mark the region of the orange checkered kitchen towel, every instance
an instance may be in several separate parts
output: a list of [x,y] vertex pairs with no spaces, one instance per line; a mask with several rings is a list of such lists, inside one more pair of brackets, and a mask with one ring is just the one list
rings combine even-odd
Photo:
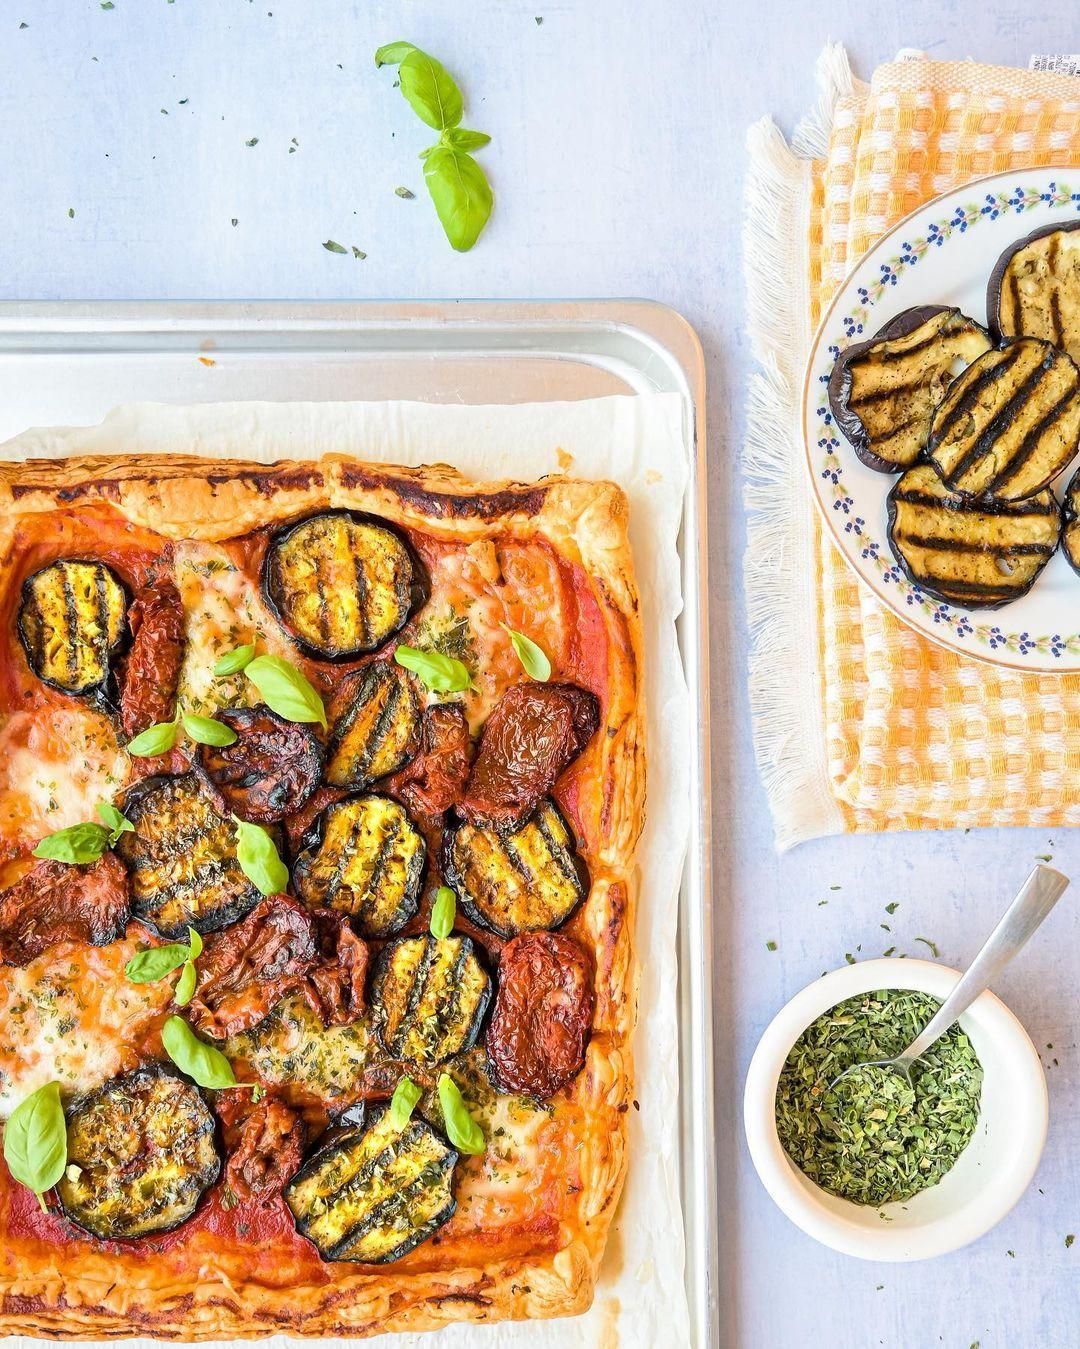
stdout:
[[745,466],[750,524],[745,570],[752,641],[750,683],[757,755],[772,807],[778,847],[836,832],[1008,825],[1080,825],[1080,675],[1025,675],[957,656],[926,641],[885,610],[856,578],[820,528],[803,470],[798,428],[802,373],[819,315],[852,264],[896,221],[922,203],[975,177],[1031,166],[1080,164],[1080,80],[1074,76],[930,61],[914,52],[878,69],[868,85],[853,79],[843,49],[830,46],[818,61],[823,102],[787,144],[769,119],[750,130],[745,249],[752,341],[762,370],[752,378]]

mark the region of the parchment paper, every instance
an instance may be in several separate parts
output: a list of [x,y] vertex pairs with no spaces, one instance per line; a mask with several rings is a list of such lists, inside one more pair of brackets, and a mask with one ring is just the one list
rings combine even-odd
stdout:
[[633,1043],[639,1111],[630,1111],[629,1173],[623,1199],[612,1226],[593,1308],[579,1319],[452,1327],[436,1336],[416,1334],[381,1337],[392,1346],[441,1344],[499,1349],[550,1349],[568,1344],[627,1349],[679,1346],[688,1341],[688,1316],[683,1278],[684,1238],[679,1196],[678,1125],[678,1058],[675,944],[677,901],[687,841],[691,712],[673,623],[682,606],[677,540],[689,468],[684,437],[685,404],[678,394],[658,394],[536,404],[478,406],[412,403],[230,403],[177,406],[143,403],[116,408],[98,427],[33,429],[0,446],[3,459],[83,453],[170,452],[267,460],[337,451],[388,463],[447,462],[474,479],[533,479],[551,472],[615,480],[630,497],[630,531],[644,619],[648,776],[647,820],[638,853],[639,883],[636,947],[641,974],[639,1020]]

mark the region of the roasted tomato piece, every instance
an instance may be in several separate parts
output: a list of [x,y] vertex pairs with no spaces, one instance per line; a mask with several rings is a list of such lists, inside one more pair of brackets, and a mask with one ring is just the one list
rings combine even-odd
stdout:
[[301,807],[317,787],[323,768],[322,749],[310,726],[284,720],[263,703],[253,707],[225,709],[215,717],[237,734],[236,742],[224,747],[200,744],[197,753],[197,763],[217,797],[220,811],[254,823],[275,823]]
[[506,690],[486,721],[463,801],[458,811],[472,823],[511,829],[521,824],[534,810],[567,766],[579,755],[599,726],[599,702],[593,693],[570,684],[523,683]]
[[506,939],[526,931],[555,928],[564,923],[587,893],[590,882],[585,864],[576,852],[573,834],[553,802],[545,799],[523,826],[509,832],[464,823],[447,833],[443,848],[443,872],[469,919]]
[[262,577],[267,598],[285,628],[312,656],[331,660],[344,659],[374,651],[400,630],[426,596],[426,577],[404,538],[385,522],[342,510],[318,514],[286,527],[272,538],[265,556]]
[[68,1112],[68,1166],[56,1189],[64,1214],[75,1224],[100,1239],[133,1239],[173,1229],[191,1217],[207,1188],[217,1180],[221,1167],[214,1119],[198,1088],[160,1066],[142,1068],[114,1079],[95,1092],[74,1101]]
[[330,806],[320,819],[312,841],[296,860],[292,877],[298,893],[310,907],[328,907],[348,915],[365,937],[383,937],[399,930],[417,912],[427,853],[424,838],[398,800],[372,794],[350,798]]
[[114,686],[111,667],[127,636],[127,595],[121,582],[107,565],[92,560],[60,559],[35,573],[23,583],[17,627],[32,671],[39,679],[63,692],[112,704]]
[[590,964],[583,949],[571,938],[561,933],[535,932],[513,938],[501,951],[498,974],[498,989],[486,1039],[487,1052],[500,1084],[505,1090],[546,1098],[568,1085],[582,1068],[593,1012]]
[[469,937],[453,936],[441,940],[426,936],[396,939],[383,948],[374,967],[371,995],[374,1025],[381,1044],[393,1058],[429,1068],[474,1045],[490,998],[491,984]]
[[172,720],[175,712],[176,693],[184,652],[184,607],[179,591],[171,581],[161,580],[139,591],[131,605],[128,617],[132,639],[126,662],[120,700],[121,727],[125,736],[130,739],[151,725]]
[[471,766],[472,746],[468,724],[464,710],[457,702],[428,707],[423,713],[420,752],[406,767],[386,781],[386,790],[401,798],[416,816],[432,823],[440,822],[444,812],[463,798]]
[[260,1023],[287,992],[292,991],[315,964],[318,952],[316,925],[311,914],[293,899],[283,894],[265,897],[242,921],[208,937],[197,964],[198,984],[188,1011],[197,1029],[220,1040],[241,1033]]
[[389,1109],[383,1111],[367,1129],[353,1128],[338,1131],[309,1158],[285,1190],[285,1198],[299,1232],[313,1244],[323,1259],[379,1264],[399,1259],[432,1235],[453,1215],[456,1205],[452,1190],[453,1174],[458,1155],[426,1122],[415,1116],[400,1130],[394,1126]]
[[314,912],[317,943],[317,959],[303,981],[300,991],[325,1027],[344,1025],[357,1021],[365,1009],[364,995],[368,962],[368,946],[354,933],[345,919],[327,909]]
[[226,1185],[240,1202],[254,1201],[265,1203],[279,1195],[300,1166],[306,1141],[305,1125],[299,1114],[283,1102],[275,1099],[266,1099],[257,1104],[244,1123],[237,1146],[228,1159],[226,1166]]
[[233,822],[221,814],[208,787],[194,771],[176,776],[158,775],[144,779],[126,792],[120,806],[135,830],[121,834],[115,848],[129,868],[134,916],[168,938],[183,938],[189,925],[204,934],[224,927],[240,919],[258,903],[262,896],[240,868],[236,853],[236,834]]
[[120,939],[124,934],[129,915],[129,888],[127,871],[113,853],[108,853],[91,865],[71,865],[53,860],[41,860],[12,886],[0,893],[0,964],[24,966],[48,948],[65,941],[85,942],[99,947]]
[[377,660],[344,680],[335,695],[331,712],[332,722],[327,752],[326,780],[332,786],[359,790],[402,767],[417,748],[422,705],[413,680],[400,666]]

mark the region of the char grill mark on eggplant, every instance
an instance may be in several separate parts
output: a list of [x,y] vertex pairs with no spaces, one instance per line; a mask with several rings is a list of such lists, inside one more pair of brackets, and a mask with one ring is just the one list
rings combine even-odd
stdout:
[[278,532],[270,541],[263,567],[263,587],[278,618],[301,647],[319,659],[345,660],[374,651],[399,632],[425,597],[425,577],[406,540],[387,523],[345,511],[332,511],[306,518]]
[[338,1133],[311,1156],[285,1190],[285,1198],[300,1233],[310,1240],[324,1260],[382,1264],[397,1260],[422,1243],[450,1219],[457,1206],[451,1189],[458,1155],[424,1120],[413,1116],[401,1131],[394,1127],[389,1110],[384,1110],[367,1129],[350,1128]]
[[851,346],[837,359],[829,383],[830,407],[836,424],[848,439],[862,462],[877,471],[896,472],[915,463],[925,448],[935,407],[940,403],[958,362],[967,365],[990,347],[989,334],[955,308],[924,306],[903,311],[868,340]]
[[133,1239],[167,1231],[190,1219],[207,1188],[217,1180],[221,1166],[214,1118],[197,1088],[160,1066],[142,1068],[114,1079],[95,1092],[74,1101],[68,1112],[68,1169],[55,1188],[65,1215],[88,1233],[102,1239]]
[[998,260],[988,284],[987,309],[992,330],[997,338],[1026,336],[1050,341],[1080,363],[1080,221],[1067,224],[1045,226],[1008,247]]
[[1017,502],[971,501],[947,490],[930,464],[911,468],[895,485],[888,499],[888,534],[891,548],[910,580],[931,596],[965,608],[998,607],[1020,597],[1030,588],[1057,546],[1061,525],[1057,503],[1049,488],[1030,499]]
[[1037,339],[1023,338],[981,356],[951,387],[934,418],[926,453],[948,489],[964,496],[1014,502],[1034,495],[1055,477],[1075,454],[1080,433],[1080,371],[1066,354]]
[[360,791],[377,780],[401,769],[411,758],[418,744],[422,711],[420,700],[412,679],[404,670],[387,662],[377,661],[345,680],[335,699],[336,712],[331,729],[327,750],[326,780],[330,785]]
[[470,920],[506,939],[528,931],[555,929],[567,920],[589,890],[589,879],[583,862],[576,852],[572,833],[552,801],[544,800],[523,826],[509,832],[463,823],[448,834],[444,847],[444,873]]
[[491,982],[477,956],[473,942],[467,937],[454,936],[443,939],[424,936],[401,938],[386,944],[376,964],[370,993],[375,1030],[382,1046],[393,1058],[422,1067],[432,1067],[474,1045],[491,995]]
[[69,694],[113,702],[111,661],[117,656],[127,636],[127,598],[123,585],[109,568],[100,562],[77,559],[60,559],[34,573],[23,583],[17,627],[32,671],[45,683]]
[[400,930],[417,912],[425,867],[427,845],[402,804],[387,797],[372,794],[352,797],[330,806],[317,823],[311,841],[297,859],[293,874],[297,891],[309,907],[329,907],[348,916],[365,937],[383,937]]
[[115,848],[130,869],[132,914],[169,939],[182,937],[190,925],[202,934],[218,930],[240,919],[260,902],[261,894],[242,872],[236,854],[236,835],[233,823],[220,814],[208,787],[194,771],[178,776],[157,775],[143,780],[125,794],[121,807],[135,829],[120,836]]

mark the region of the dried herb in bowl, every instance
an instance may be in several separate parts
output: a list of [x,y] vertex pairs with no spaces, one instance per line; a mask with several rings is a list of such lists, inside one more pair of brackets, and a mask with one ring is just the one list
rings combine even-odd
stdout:
[[830,1193],[859,1204],[878,1206],[908,1199],[937,1182],[949,1171],[972,1138],[979,1114],[983,1069],[965,1032],[956,1024],[913,1067],[911,1087],[901,1075],[888,1069],[868,1068],[849,1074],[832,1089],[829,1084],[850,1065],[899,1054],[931,1019],[941,1002],[925,994],[907,990],[881,990],[847,999],[817,1018],[794,1043],[781,1072],[776,1095],[776,1121],[779,1140],[790,1158],[810,1179]]

